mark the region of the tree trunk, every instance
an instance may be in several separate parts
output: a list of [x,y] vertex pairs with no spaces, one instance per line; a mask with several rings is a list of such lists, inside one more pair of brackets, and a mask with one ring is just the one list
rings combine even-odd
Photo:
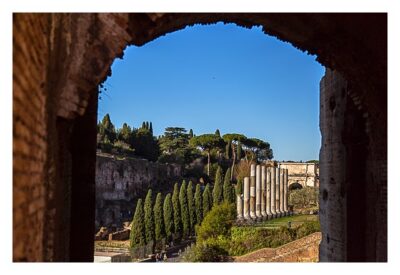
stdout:
[[236,155],[236,149],[233,142],[231,143],[232,151],[232,156],[233,160],[231,174],[231,182],[233,179],[234,169],[235,165]]

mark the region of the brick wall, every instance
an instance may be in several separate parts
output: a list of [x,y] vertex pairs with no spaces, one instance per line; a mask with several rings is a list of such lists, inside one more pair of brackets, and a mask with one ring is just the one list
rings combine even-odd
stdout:
[[234,262],[317,262],[319,255],[319,246],[321,239],[321,232],[317,232],[307,236],[289,243],[276,248],[266,248],[255,251],[242,256],[236,257]]
[[46,202],[45,177],[43,172],[45,168],[47,152],[47,130],[46,95],[45,91],[48,54],[48,17],[28,14],[21,15],[17,14],[14,16],[13,35],[13,169],[13,261],[43,261],[43,228]]

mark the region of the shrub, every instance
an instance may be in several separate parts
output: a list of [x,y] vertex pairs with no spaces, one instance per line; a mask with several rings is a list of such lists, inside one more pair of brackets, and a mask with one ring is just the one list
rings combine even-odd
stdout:
[[312,187],[306,187],[301,189],[295,190],[289,192],[289,204],[294,206],[295,209],[310,207],[314,206],[318,207],[318,188]]
[[227,243],[230,241],[227,239],[224,240],[211,238],[203,242],[192,245],[186,249],[182,256],[182,260],[186,262],[220,262],[227,261],[228,257],[228,251],[224,249],[222,243]]
[[214,206],[208,214],[204,218],[201,226],[198,226],[197,231],[197,241],[200,242],[204,241],[209,238],[216,238],[220,236],[226,237],[230,237],[230,230],[232,226],[236,216],[235,205],[233,204],[223,203],[224,204]]
[[297,230],[297,238],[301,238],[316,232],[319,232],[320,230],[320,223],[317,221],[310,221],[302,224]]

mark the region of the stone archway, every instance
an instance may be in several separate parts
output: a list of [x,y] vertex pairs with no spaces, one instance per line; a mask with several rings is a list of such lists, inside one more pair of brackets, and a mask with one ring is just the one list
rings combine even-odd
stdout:
[[[387,114],[387,68],[387,19],[385,14],[141,14],[15,14],[13,26],[13,79],[14,83],[13,100],[14,163],[13,202],[13,256],[15,261],[90,261],[93,256],[94,214],[94,184],[97,107],[97,87],[110,73],[111,61],[121,56],[125,47],[130,44],[141,45],[160,36],[196,23],[207,24],[221,21],[247,27],[262,25],[265,32],[317,56],[319,61],[329,69],[321,82],[321,98],[320,125],[322,136],[320,159],[320,211],[323,236],[320,251],[320,261],[387,261],[387,182],[386,178],[387,156]],[[356,234],[362,228],[362,234]]]

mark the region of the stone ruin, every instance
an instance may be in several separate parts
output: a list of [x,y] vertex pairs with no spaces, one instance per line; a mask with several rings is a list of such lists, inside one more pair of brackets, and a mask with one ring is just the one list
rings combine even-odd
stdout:
[[250,177],[244,177],[243,192],[244,193],[236,195],[237,217],[238,222],[244,222],[248,223],[286,216],[291,214],[288,208],[288,169],[273,167],[269,167],[262,165],[251,164]]

